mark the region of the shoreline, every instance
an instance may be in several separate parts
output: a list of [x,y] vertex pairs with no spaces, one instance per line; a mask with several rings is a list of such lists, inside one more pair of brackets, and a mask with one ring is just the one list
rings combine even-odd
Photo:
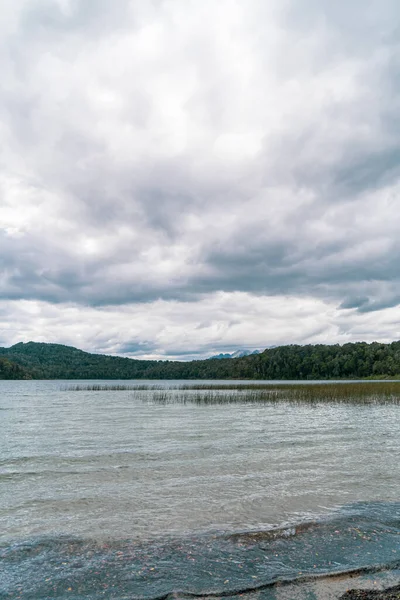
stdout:
[[395,586],[381,590],[373,590],[375,589],[367,590],[353,589],[349,590],[342,595],[340,600],[400,600],[400,584]]

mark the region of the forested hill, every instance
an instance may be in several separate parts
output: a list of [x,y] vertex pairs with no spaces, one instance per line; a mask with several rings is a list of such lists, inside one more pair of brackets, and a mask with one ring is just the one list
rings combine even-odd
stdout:
[[87,353],[72,347],[55,344],[29,342],[17,344],[9,348],[0,348],[0,379],[200,379],[327,379],[346,378],[391,377],[400,376],[400,341],[389,344],[371,343],[359,343],[340,345],[292,345],[270,348],[259,354],[232,359],[214,359],[186,362],[164,361],[147,361]]

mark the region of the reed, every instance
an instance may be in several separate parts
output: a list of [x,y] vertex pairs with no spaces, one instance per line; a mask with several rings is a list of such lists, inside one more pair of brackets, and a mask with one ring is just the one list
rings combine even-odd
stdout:
[[201,405],[242,403],[292,402],[319,403],[325,402],[348,403],[379,404],[383,403],[400,404],[400,381],[364,381],[362,382],[284,383],[277,384],[271,383],[240,383],[236,382],[219,384],[202,383],[198,384],[111,384],[107,383],[83,384],[75,384],[67,386],[63,389],[69,391],[125,391],[138,392],[143,401],[158,404],[191,403]]
[[155,390],[152,394],[147,396],[147,401],[160,404],[175,403],[192,403],[200,405],[246,403],[294,402],[299,403],[346,403],[379,404],[385,403],[400,404],[400,382],[357,383],[295,384],[268,384],[253,386],[232,385],[228,386],[195,386],[176,389],[164,389],[160,391]]
[[111,384],[107,383],[103,384],[99,384],[80,384],[66,385],[62,387],[62,391],[127,391],[160,390],[164,389],[164,385],[156,384],[152,385],[146,384],[127,385],[123,384]]

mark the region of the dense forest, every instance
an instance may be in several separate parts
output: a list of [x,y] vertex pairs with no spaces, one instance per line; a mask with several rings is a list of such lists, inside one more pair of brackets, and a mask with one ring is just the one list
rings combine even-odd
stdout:
[[299,379],[303,380],[324,379],[392,378],[400,375],[400,341],[389,344],[373,343],[352,343],[341,345],[290,345],[268,349],[259,354],[239,358],[213,359],[186,362],[166,361],[149,361],[87,353],[72,347],[55,344],[29,342],[17,344],[9,348],[0,348],[0,379],[263,379],[284,380]]
[[0,379],[12,380],[13,379],[31,379],[32,376],[29,370],[21,366],[15,362],[8,359],[4,357],[0,357]]

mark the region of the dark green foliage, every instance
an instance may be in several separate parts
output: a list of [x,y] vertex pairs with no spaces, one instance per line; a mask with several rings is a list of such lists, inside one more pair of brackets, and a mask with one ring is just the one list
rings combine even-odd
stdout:
[[[268,349],[259,354],[233,359],[218,359],[186,362],[164,361],[148,361],[86,353],[78,349],[61,345],[29,342],[16,344],[10,348],[0,348],[0,356],[22,367],[21,378],[29,376],[40,379],[247,379],[290,380],[384,378],[400,376],[400,341],[389,344],[371,343],[360,343],[340,345],[291,345]],[[10,378],[5,376],[0,373],[1,378]]]
[[29,371],[18,364],[4,357],[0,357],[0,380],[8,380],[31,379],[32,377]]

